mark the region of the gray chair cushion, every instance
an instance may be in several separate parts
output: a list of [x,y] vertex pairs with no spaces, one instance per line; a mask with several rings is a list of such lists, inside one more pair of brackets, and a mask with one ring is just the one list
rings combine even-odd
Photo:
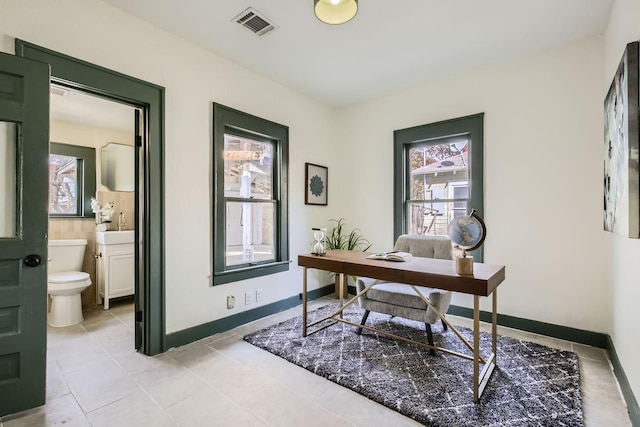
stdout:
[[453,257],[451,241],[447,237],[441,236],[404,235],[400,235],[397,240],[393,250],[408,252],[416,257],[420,257],[442,259],[452,259]]
[[[437,322],[439,317],[409,285],[397,283],[379,282],[357,300],[363,309],[405,318],[431,324]],[[447,311],[451,301],[452,293],[448,291],[423,287],[416,287],[443,315]],[[359,278],[356,282],[356,288],[358,292],[362,291],[375,280],[368,278]]]
[[[378,285],[377,285],[367,292],[366,297],[371,300],[418,309],[427,309],[427,305],[416,293],[409,285],[394,283],[383,283]],[[420,292],[425,296],[429,296],[432,289],[428,288],[419,288]]]
[[[424,301],[421,297],[416,294],[412,287],[406,284],[377,281],[377,284],[358,299],[359,305],[364,309],[432,324],[440,318]],[[448,238],[438,236],[400,235],[396,242],[394,250],[409,252],[416,257],[447,259],[452,259],[452,244]],[[452,293],[448,291],[423,287],[417,287],[424,296],[442,313],[446,313],[450,304]],[[368,278],[358,278],[356,282],[356,288],[359,293],[375,280]]]

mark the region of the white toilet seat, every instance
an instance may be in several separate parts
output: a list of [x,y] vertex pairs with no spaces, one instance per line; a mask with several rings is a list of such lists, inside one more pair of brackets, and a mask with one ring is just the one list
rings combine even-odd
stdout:
[[87,272],[61,272],[59,273],[50,273],[48,276],[48,283],[68,283],[79,282],[87,280],[91,277]]

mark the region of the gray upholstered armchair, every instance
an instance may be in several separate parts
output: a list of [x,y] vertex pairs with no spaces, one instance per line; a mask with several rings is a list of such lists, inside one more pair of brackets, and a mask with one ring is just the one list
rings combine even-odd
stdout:
[[[436,323],[439,318],[432,308],[419,296],[415,292],[410,285],[380,281],[359,298],[358,303],[365,311],[360,325],[365,325],[368,315],[372,311],[405,318],[425,323],[428,343],[434,346],[431,325]],[[416,257],[421,257],[445,259],[452,259],[452,244],[448,238],[439,236],[401,235],[397,240],[393,250],[407,252]],[[420,291],[443,315],[447,312],[451,299],[451,292],[443,290],[421,287]],[[358,293],[374,282],[374,279],[358,277],[356,281],[356,288]],[[443,328],[447,329],[446,323],[442,322]],[[362,328],[356,333],[361,334]],[[431,350],[432,355],[436,352]]]

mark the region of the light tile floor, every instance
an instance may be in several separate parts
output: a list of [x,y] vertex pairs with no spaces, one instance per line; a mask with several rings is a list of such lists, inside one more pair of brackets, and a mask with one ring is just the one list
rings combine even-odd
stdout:
[[[62,328],[50,328],[48,336],[47,402],[44,406],[2,418],[0,427],[27,426],[276,426],[418,426],[414,421],[243,341],[244,335],[302,313],[300,306],[152,357],[141,355],[133,350],[134,336],[133,304],[131,300],[115,301],[109,312],[96,307],[86,312],[83,324]],[[585,426],[631,426],[606,352],[600,349],[506,328],[499,328],[501,334],[577,352],[580,358]],[[453,323],[470,327],[470,319],[449,316]],[[329,297],[309,303],[312,309],[334,301]]]

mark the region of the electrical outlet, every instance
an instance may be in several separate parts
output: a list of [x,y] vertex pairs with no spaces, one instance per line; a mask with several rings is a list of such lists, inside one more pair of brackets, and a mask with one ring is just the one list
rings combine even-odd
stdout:
[[227,309],[231,309],[234,308],[235,302],[235,297],[231,295],[227,296]]
[[262,289],[257,289],[255,292],[255,301],[257,302],[261,302],[262,300]]
[[245,305],[249,305],[253,303],[253,292],[246,292],[245,295]]

